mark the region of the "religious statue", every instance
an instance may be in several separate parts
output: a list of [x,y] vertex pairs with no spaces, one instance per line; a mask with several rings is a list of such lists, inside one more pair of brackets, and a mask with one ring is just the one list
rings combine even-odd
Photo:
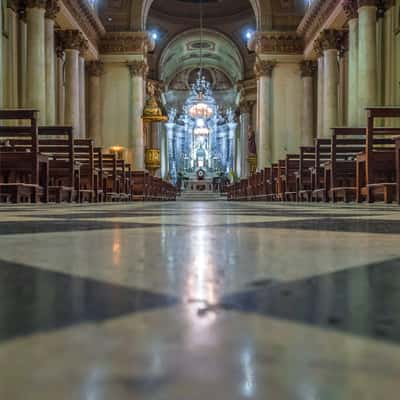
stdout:
[[155,97],[156,95],[156,87],[154,83],[150,81],[148,81],[147,84],[147,93],[149,97]]
[[256,142],[255,133],[251,126],[250,125],[248,132],[248,148],[249,154],[254,155],[258,154],[257,153],[257,151]]
[[175,123],[176,115],[177,117],[177,112],[176,108],[170,108],[170,110],[168,112],[168,122],[171,123]]
[[145,106],[143,112],[143,120],[150,123],[155,122],[164,122],[168,119],[164,112],[163,107],[159,103],[157,96],[158,95],[156,86],[154,82],[148,81],[146,86],[147,92],[147,97]]

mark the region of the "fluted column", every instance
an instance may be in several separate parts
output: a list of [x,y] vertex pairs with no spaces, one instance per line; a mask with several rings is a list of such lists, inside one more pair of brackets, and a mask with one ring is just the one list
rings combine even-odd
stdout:
[[376,42],[377,28],[376,24],[377,20],[377,9],[376,0],[358,0],[359,30],[359,49],[358,72],[359,114],[359,123],[365,126],[366,120],[365,107],[377,105],[377,44]]
[[104,66],[102,62],[98,61],[92,61],[87,65],[88,75],[88,136],[95,141],[97,146],[102,146],[103,144],[102,132],[101,115],[101,76],[104,71]]
[[38,123],[43,124],[46,119],[46,81],[45,48],[45,16],[46,0],[28,0],[26,4],[27,34],[27,91],[26,106],[39,110]]
[[55,71],[55,44],[54,21],[60,9],[57,0],[48,0],[45,15],[45,55],[46,77],[46,125],[55,125],[56,121],[56,102]]
[[166,129],[167,151],[167,164],[168,168],[167,175],[171,176],[173,170],[173,166],[174,158],[173,160],[174,146],[174,135],[175,123],[171,122],[169,122],[165,124]]
[[74,137],[79,138],[80,136],[80,124],[79,77],[79,57],[80,51],[85,42],[82,33],[77,30],[66,30],[60,32],[61,39],[65,53],[65,92],[65,124],[73,127],[74,133]]
[[240,140],[241,144],[240,169],[240,177],[245,178],[248,176],[248,159],[249,155],[248,136],[250,128],[251,123],[250,122],[250,115],[252,104],[246,101],[241,104],[240,109],[241,112],[240,117]]
[[259,138],[258,143],[257,166],[259,170],[261,170],[273,161],[272,146],[273,139],[272,137],[271,114],[272,73],[276,63],[272,61],[268,61],[258,60],[255,66],[255,71],[259,84],[259,93],[258,97],[259,107]]
[[64,125],[65,115],[65,91],[64,72],[65,54],[61,46],[57,46],[56,55],[56,98],[57,120],[57,125]]
[[235,153],[236,155],[236,133],[237,123],[235,122],[229,122],[228,125],[229,132],[228,135],[228,156],[229,164],[228,168],[230,172],[236,172]]
[[19,31],[18,62],[18,78],[19,82],[18,86],[19,96],[19,106],[24,107],[26,103],[27,85],[27,31],[26,14],[21,12],[19,22]]
[[320,36],[321,43],[324,53],[324,100],[323,123],[324,124],[323,137],[327,138],[331,137],[331,128],[337,126],[338,122],[338,81],[339,77],[338,70],[338,47],[340,40],[339,32],[335,30],[324,30]]
[[[3,75],[3,49],[2,40],[0,40],[0,107],[3,107],[3,91],[4,89],[3,84],[4,80]],[[3,32],[3,25],[2,27],[3,19],[3,9],[4,8],[0,7],[0,32]]]
[[352,127],[358,126],[359,122],[358,88],[358,48],[359,44],[358,37],[358,23],[357,0],[345,0],[342,4],[348,20],[348,26],[349,30],[348,37],[348,44],[349,48],[348,53],[348,125]]
[[87,134],[86,129],[86,84],[85,80],[86,76],[85,69],[85,59],[83,55],[82,50],[79,59],[79,105],[80,127],[80,138],[86,138]]
[[18,11],[19,3],[15,0],[11,1],[7,0],[7,12],[6,19],[8,22],[8,41],[7,52],[5,60],[7,61],[7,77],[5,81],[7,85],[6,91],[7,95],[6,100],[6,106],[12,108],[18,107],[19,103],[18,96],[18,65],[19,61],[18,56],[18,46],[19,48],[18,35],[19,28],[18,21]]
[[314,135],[314,96],[313,77],[315,73],[316,69],[316,65],[314,61],[309,60],[305,60],[300,64],[301,71],[301,75],[303,82],[303,102],[302,125],[301,142],[302,146],[309,146],[313,145]]
[[132,85],[132,98],[131,102],[132,114],[132,130],[130,143],[131,147],[128,152],[131,164],[134,170],[142,170],[145,168],[144,161],[144,137],[142,116],[144,105],[144,77],[147,73],[148,67],[145,61],[133,61],[128,64]]
[[160,154],[161,158],[161,178],[163,179],[167,179],[168,175],[168,146],[167,133],[165,129],[162,129],[161,134]]
[[317,137],[320,138],[324,136],[324,55],[322,46],[321,42],[318,38],[314,43],[314,50],[317,56],[317,67],[318,71],[317,76],[318,74],[317,81]]

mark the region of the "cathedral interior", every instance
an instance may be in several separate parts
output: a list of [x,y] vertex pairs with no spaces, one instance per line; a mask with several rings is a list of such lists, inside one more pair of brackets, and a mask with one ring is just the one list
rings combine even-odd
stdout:
[[400,0],[0,0],[0,400],[95,400],[112,399],[159,400],[242,399],[307,400],[400,399]]

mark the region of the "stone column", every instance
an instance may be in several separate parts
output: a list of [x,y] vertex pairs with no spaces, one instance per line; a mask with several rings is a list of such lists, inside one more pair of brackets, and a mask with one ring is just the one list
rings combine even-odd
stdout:
[[349,48],[348,55],[348,124],[350,127],[354,127],[358,126],[359,122],[358,88],[358,44],[359,46],[358,37],[358,25],[357,0],[347,0],[343,2],[344,10],[348,19],[348,44]]
[[273,139],[272,137],[271,114],[271,108],[272,72],[277,62],[271,61],[258,60],[255,66],[255,72],[259,85],[259,93],[258,97],[259,107],[259,137],[257,153],[257,166],[259,170],[263,169],[273,161],[272,144]]
[[365,107],[377,105],[377,44],[376,42],[377,28],[376,24],[377,20],[377,11],[376,0],[358,0],[359,7],[358,11],[359,19],[359,52],[358,67],[359,119],[360,125],[365,126],[366,122],[366,118]]
[[305,60],[300,65],[304,91],[303,94],[303,107],[302,122],[301,145],[304,146],[312,146],[314,141],[314,96],[313,77],[316,70],[316,65],[314,61],[309,60]]
[[235,122],[231,122],[227,124],[228,126],[229,131],[228,136],[228,157],[229,163],[228,168],[230,172],[236,172],[236,165],[235,160],[236,148],[235,150],[236,144],[236,133],[237,123]]
[[45,123],[46,117],[46,81],[45,48],[45,11],[47,0],[28,0],[26,4],[27,34],[27,90],[26,107],[37,109],[39,112],[38,121],[39,125]]
[[[3,107],[3,84],[4,80],[3,73],[3,43],[2,45],[3,40],[1,38],[0,43],[0,107]],[[4,8],[0,7],[0,31],[1,35],[3,31],[3,25],[2,27],[3,19],[3,9]]]
[[27,28],[26,17],[25,13],[20,12],[19,29],[19,46],[18,50],[19,52],[18,73],[19,85],[18,84],[19,96],[19,106],[24,108],[26,103],[27,85]]
[[250,128],[251,122],[250,123],[252,103],[246,101],[241,104],[240,109],[241,113],[240,118],[240,130],[241,152],[241,171],[240,177],[245,179],[248,175],[248,159],[249,155],[248,136]]
[[55,125],[56,121],[56,99],[55,76],[55,44],[54,21],[60,9],[57,0],[48,0],[45,15],[45,44],[46,88],[46,125]]
[[132,116],[132,130],[130,143],[131,147],[128,152],[133,170],[142,170],[145,168],[144,161],[144,137],[142,116],[144,105],[144,77],[148,69],[146,62],[141,60],[142,61],[133,61],[128,64],[132,83],[132,98],[131,102]]
[[320,38],[324,53],[324,98],[323,125],[324,123],[323,137],[327,138],[331,137],[331,128],[337,126],[338,122],[338,63],[338,54],[339,32],[335,30],[325,30],[321,33]]
[[168,175],[168,146],[167,133],[165,129],[162,129],[161,132],[160,157],[161,155],[161,178],[163,179],[167,179]]
[[85,80],[86,76],[85,67],[85,59],[81,50],[81,54],[79,58],[79,105],[80,127],[80,137],[85,139],[87,135],[86,130],[86,84]]
[[167,150],[167,170],[168,168],[167,175],[171,175],[171,173],[173,169],[173,165],[174,159],[173,161],[174,145],[174,135],[175,123],[171,122],[169,122],[165,124],[166,130]]
[[65,118],[64,123],[73,127],[74,133],[74,137],[79,138],[80,136],[80,119],[79,82],[79,54],[81,49],[84,44],[84,39],[82,33],[77,30],[66,30],[60,32],[61,38],[65,53]]
[[320,138],[324,136],[324,56],[321,42],[318,38],[314,43],[314,50],[317,56],[318,60],[317,62],[318,66],[317,95],[317,137]]
[[5,99],[7,107],[14,108],[18,107],[19,103],[18,94],[18,71],[19,57],[18,50],[19,46],[18,35],[19,28],[18,19],[18,10],[19,6],[18,1],[14,0],[13,1],[7,0],[7,13],[5,17],[8,21],[8,42],[6,58],[5,59],[7,63],[7,76],[5,80],[7,86],[6,91],[7,95]]
[[56,98],[57,120],[57,125],[64,125],[65,115],[65,85],[64,72],[65,58],[65,54],[61,46],[57,46],[56,57],[57,55],[56,62],[56,79],[57,83]]
[[101,95],[101,76],[104,71],[104,66],[102,62],[98,61],[93,61],[88,64],[87,68],[88,72],[88,120],[88,136],[95,141],[96,146],[103,146],[101,115],[101,104],[102,100]]

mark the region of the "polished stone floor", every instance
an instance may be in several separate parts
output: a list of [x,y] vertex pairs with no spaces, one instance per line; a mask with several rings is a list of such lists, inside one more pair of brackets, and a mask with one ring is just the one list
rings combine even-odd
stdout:
[[0,399],[9,400],[205,400],[267,399],[276,400],[400,399],[400,208],[396,206],[334,206],[212,202],[208,203],[157,203],[91,206],[0,206]]

